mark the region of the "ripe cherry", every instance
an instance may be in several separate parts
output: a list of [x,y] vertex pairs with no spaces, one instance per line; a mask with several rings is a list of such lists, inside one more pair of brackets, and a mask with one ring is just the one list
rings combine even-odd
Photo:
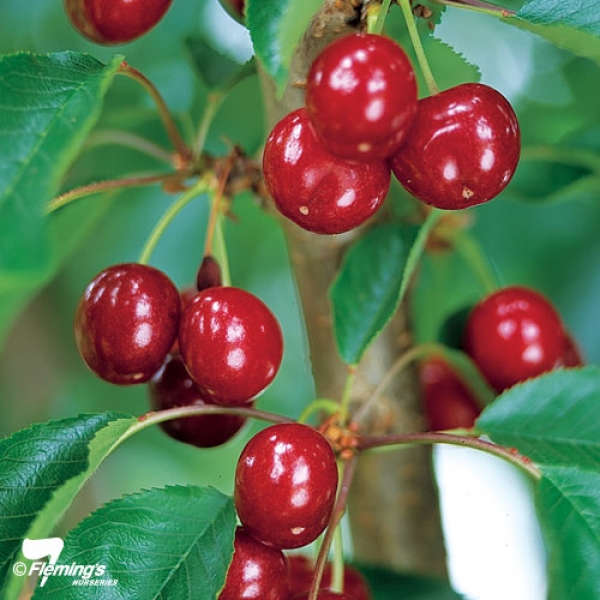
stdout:
[[265,545],[248,534],[242,527],[238,527],[235,533],[233,558],[228,570],[224,587],[218,596],[218,600],[287,600],[289,596],[288,567],[285,555],[278,549]]
[[[291,555],[288,557],[289,569],[290,591],[292,595],[310,590],[311,585],[314,574],[314,565],[310,559],[302,555]],[[365,579],[359,571],[349,565],[344,565],[343,591],[354,600],[371,600],[371,592]],[[327,590],[332,586],[333,569],[331,563],[327,563],[324,570],[321,582],[321,589]]]
[[442,209],[462,209],[486,202],[499,194],[508,184],[516,169],[520,153],[520,130],[516,116],[509,102],[496,90],[482,84],[466,83],[449,89],[429,97],[419,100],[413,127],[391,161],[393,172],[402,185],[413,195],[426,203]]
[[352,34],[340,38],[328,45],[312,63],[307,79],[306,92],[306,109],[320,141],[330,153],[344,159],[364,161],[380,160],[389,157],[398,147],[412,125],[417,105],[417,87],[413,68],[403,49],[391,39],[375,34]]
[[373,215],[383,202],[390,186],[390,169],[384,161],[353,163],[335,157],[327,152],[317,139],[305,109],[301,108],[289,114],[276,124],[266,142],[263,161],[265,183],[280,212],[298,225],[310,231],[323,234],[338,234],[357,227]]
[[127,43],[143,35],[156,25],[163,17],[171,5],[172,0],[65,0],[66,13],[74,26],[84,36],[97,43],[106,45]]
[[196,285],[198,292],[211,287],[217,287],[222,285],[222,278],[220,265],[214,257],[207,255],[203,259],[198,271],[196,279]]
[[549,301],[539,293],[526,287],[514,286],[501,289],[485,298],[474,307],[468,318],[465,333],[465,348],[489,382],[496,390],[501,391],[517,383],[536,376],[553,369],[563,354],[564,346],[564,334],[561,319]]
[[472,428],[481,411],[481,407],[470,391],[446,362],[440,357],[431,357],[421,365],[419,373],[425,411],[431,431],[441,431],[458,428]]
[[286,423],[271,426],[261,431],[249,441],[240,456],[235,472],[234,502],[240,520],[249,533],[264,543],[283,549],[296,548],[312,543],[322,532],[328,523],[335,499],[338,477],[335,458],[332,448],[324,436],[311,427],[296,423]]
[[565,332],[563,351],[561,356],[555,368],[563,367],[567,368],[580,367],[585,365],[585,360],[582,355],[581,351],[574,339],[569,333]]
[[278,371],[283,356],[283,337],[278,321],[270,310],[259,298],[244,290],[233,287],[211,287],[200,292],[186,304],[182,314],[179,337],[180,351],[190,374],[206,397],[219,404],[237,405],[249,402],[269,385]]
[[112,266],[98,274],[87,287],[77,307],[74,322],[75,340],[80,353],[87,365],[101,378],[114,384],[132,384],[148,381],[161,366],[176,337],[181,308],[180,295],[171,280],[162,272],[152,267],[140,264],[129,263]]
[[[190,377],[180,356],[176,355],[168,357],[163,366],[154,376],[149,383],[149,393],[153,411],[185,406],[209,406],[214,404],[205,398],[200,390]],[[246,418],[240,416],[215,414],[193,416],[165,421],[160,424],[161,428],[170,436],[175,439],[202,448],[208,448],[222,445],[232,438],[246,422]]]

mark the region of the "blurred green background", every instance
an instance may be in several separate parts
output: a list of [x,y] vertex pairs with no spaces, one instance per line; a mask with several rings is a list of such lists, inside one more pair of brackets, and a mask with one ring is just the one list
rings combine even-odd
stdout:
[[[70,208],[73,238],[84,238],[51,283],[22,307],[0,352],[0,435],[6,435],[31,423],[84,412],[114,410],[141,415],[148,408],[145,387],[118,388],[100,381],[87,370],[77,355],[72,336],[72,316],[81,291],[100,270],[113,263],[135,260],[154,224],[173,199],[157,188],[147,188],[107,197],[93,196]],[[470,211],[474,234],[505,284],[521,283],[538,288],[552,299],[591,363],[600,362],[600,267],[600,178],[583,167],[553,162],[524,161],[513,183],[499,199]],[[496,86],[512,100],[520,118],[525,148],[551,142],[600,152],[600,71],[594,63],[557,50],[542,40],[484,16],[448,8],[437,34],[481,68],[482,81]],[[187,35],[203,35],[242,57],[249,44],[244,33],[213,0],[176,0],[165,19],[149,35],[125,47],[101,48],[83,39],[71,28],[59,0],[3,0],[0,9],[0,52],[78,50],[105,59],[118,52],[155,82],[187,131],[201,114],[207,92],[197,78],[183,41]],[[242,195],[234,200],[235,219],[226,228],[234,284],[252,291],[268,303],[283,324],[286,347],[281,373],[259,402],[259,407],[296,417],[314,393],[299,306],[281,232],[274,218],[264,214],[249,195]],[[246,438],[260,425],[254,424],[224,448],[200,451],[169,439],[158,429],[138,435],[112,456],[88,486],[64,525],[68,526],[99,503],[128,491],[173,483],[212,484],[227,492],[232,488],[233,465]],[[444,253],[426,257],[419,271],[411,304],[417,340],[433,340],[447,315],[482,296],[483,289],[460,257]],[[258,79],[254,76],[240,83],[224,102],[211,129],[207,147],[214,153],[225,153],[229,141],[241,144],[250,154],[259,151],[264,131]],[[183,287],[192,283],[201,257],[208,203],[200,199],[188,206],[167,231],[150,261]],[[124,128],[161,139],[162,133],[149,99],[135,83],[118,77],[109,93],[98,130]],[[66,179],[65,188],[94,179],[122,175],[125,164],[128,172],[143,172],[157,167],[153,161],[123,148],[96,146],[87,149]],[[460,80],[464,67],[440,44],[431,50],[434,72],[446,85]],[[93,227],[80,232],[78,215],[95,211]],[[400,205],[403,197],[399,185],[393,185],[393,201]],[[397,15],[390,17],[390,31],[399,29]],[[473,69],[464,69],[465,76],[472,77]]]

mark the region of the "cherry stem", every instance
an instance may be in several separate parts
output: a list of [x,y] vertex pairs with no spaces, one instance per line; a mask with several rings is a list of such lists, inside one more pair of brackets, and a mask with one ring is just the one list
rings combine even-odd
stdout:
[[199,126],[195,142],[193,148],[193,153],[195,157],[200,157],[204,149],[206,141],[211,125],[218,110],[225,96],[223,93],[209,93],[206,104]]
[[479,450],[498,457],[520,468],[535,480],[539,481],[542,475],[540,469],[528,458],[522,455],[515,449],[504,447],[482,439],[481,438],[440,432],[428,432],[424,433],[394,434],[379,436],[361,436],[358,445],[359,452],[392,446],[406,446],[430,444],[441,444],[459,446]]
[[506,18],[516,15],[517,12],[479,0],[433,0],[440,4],[458,8],[460,8],[482,13],[497,17]]
[[355,455],[343,463],[343,471],[340,485],[335,503],[333,508],[331,517],[324,535],[317,559],[309,593],[307,600],[317,600],[325,566],[327,562],[330,548],[337,528],[341,520],[346,509],[348,495],[358,459],[359,458]]
[[439,88],[436,83],[423,48],[412,9],[410,0],[397,0],[402,10],[406,23],[409,35],[422,73],[428,88],[430,94],[433,95],[439,92]]
[[129,177],[92,183],[75,188],[56,197],[48,203],[45,212],[47,214],[51,213],[76,200],[86,197],[90,195],[107,191],[150,185],[163,181],[172,175],[170,174],[162,174],[142,177]]
[[476,239],[465,232],[454,228],[451,229],[440,227],[436,231],[440,237],[451,243],[480,281],[486,293],[492,293],[498,289],[501,285],[496,271],[487,259],[485,254]]
[[331,591],[339,593],[343,593],[344,585],[344,573],[345,569],[343,545],[343,538],[341,526],[336,526],[333,542],[334,549],[333,554],[333,564],[331,586]]
[[303,410],[298,419],[298,423],[306,424],[309,418],[315,413],[319,411],[323,411],[330,415],[338,413],[340,409],[340,404],[332,399],[320,398],[309,403],[307,407]]
[[190,150],[183,139],[167,105],[156,86],[139,71],[131,66],[126,62],[122,62],[117,72],[130,78],[139,83],[148,93],[152,98],[157,106],[159,113],[168,136],[181,161],[185,163],[189,161],[192,155]]
[[383,31],[386,18],[391,4],[391,0],[384,0],[381,2],[371,3],[368,8],[367,17],[367,32],[373,34],[380,35]]
[[144,246],[138,260],[139,263],[144,264],[148,263],[151,255],[160,239],[169,225],[184,207],[199,195],[205,192],[209,189],[209,185],[205,179],[199,179],[196,184],[177,199],[167,210],[155,226]]
[[107,129],[91,133],[86,142],[86,147],[106,145],[120,145],[140,152],[163,162],[173,165],[172,155],[165,149],[141,136],[125,131]]

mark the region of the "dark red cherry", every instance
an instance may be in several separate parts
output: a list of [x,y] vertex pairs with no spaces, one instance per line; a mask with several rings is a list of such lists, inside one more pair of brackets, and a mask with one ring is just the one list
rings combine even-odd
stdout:
[[327,152],[317,139],[308,119],[305,108],[301,108],[289,114],[276,124],[267,140],[263,158],[263,169],[266,186],[281,213],[301,227],[310,231],[323,234],[338,234],[352,229],[363,223],[376,212],[385,199],[390,183],[390,167],[383,161],[353,163],[335,157]]
[[485,298],[475,306],[468,318],[465,333],[465,348],[489,382],[496,390],[501,391],[517,383],[537,376],[552,369],[563,354],[564,346],[564,334],[561,319],[552,305],[542,294],[525,287],[515,286],[501,289]]
[[429,426],[434,431],[440,431],[458,428],[472,428],[481,411],[481,407],[470,391],[443,358],[435,356],[430,358],[423,362],[419,370],[421,387],[425,411]]
[[[314,564],[310,559],[302,555],[288,555],[290,587],[290,592],[292,595],[307,591],[310,589],[314,573]],[[354,600],[371,600],[371,592],[365,579],[359,571],[349,565],[345,565],[344,570],[343,591]],[[333,569],[331,563],[326,564],[321,582],[321,587],[324,591],[330,589],[332,583]]]
[[520,131],[516,116],[509,102],[499,92],[485,85],[473,83],[459,85],[419,101],[413,127],[391,161],[393,172],[402,185],[413,195],[426,203],[442,209],[462,209],[489,201],[500,193],[507,185],[515,172],[520,154]]
[[[154,376],[149,383],[149,392],[152,410],[162,410],[185,406],[210,406],[215,404],[206,399],[198,387],[189,375],[181,357],[177,355],[168,357],[163,366]],[[246,422],[246,418],[240,416],[215,414],[193,416],[165,421],[160,424],[161,428],[170,436],[175,439],[202,448],[208,448],[222,445],[232,438]]]
[[212,287],[217,287],[222,285],[222,278],[220,265],[214,257],[207,255],[203,259],[197,274],[196,283],[197,290],[200,291]]
[[555,368],[563,367],[567,368],[580,367],[585,365],[585,360],[578,345],[572,336],[567,332],[565,332],[563,351],[561,356]]
[[158,371],[176,338],[181,308],[180,296],[175,286],[163,272],[146,265],[130,263],[111,266],[97,275],[87,287],[77,307],[74,322],[75,340],[80,353],[87,365],[101,378],[114,384],[133,384],[147,381]]
[[244,290],[233,287],[212,287],[198,293],[184,308],[181,320],[179,338],[180,351],[190,374],[206,397],[220,404],[236,405],[248,403],[269,385],[278,371],[283,356],[283,339],[279,323],[271,311],[259,298]]
[[106,45],[127,43],[143,35],[156,25],[163,17],[171,5],[172,0],[65,0],[65,10],[74,27],[83,35],[96,43]]
[[412,125],[417,105],[417,87],[412,66],[403,49],[393,40],[379,35],[367,34],[352,34],[338,39],[327,46],[313,62],[309,71],[306,88],[306,109],[320,141],[331,154],[349,160],[368,161],[386,159],[396,150]]
[[218,600],[288,600],[289,595],[288,567],[286,558],[281,550],[265,545],[248,534],[242,527],[238,527],[235,533],[233,558],[228,570],[224,587],[218,596]]
[[311,543],[323,532],[329,520],[335,499],[338,477],[335,458],[332,448],[324,436],[311,427],[296,423],[285,423],[271,426],[261,431],[250,440],[242,452],[236,468],[234,492],[235,506],[240,520],[249,533],[264,543],[282,549],[297,548]]

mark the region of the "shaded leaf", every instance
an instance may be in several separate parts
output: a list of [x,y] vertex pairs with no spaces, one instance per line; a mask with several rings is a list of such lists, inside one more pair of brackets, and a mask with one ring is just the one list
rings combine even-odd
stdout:
[[220,53],[201,37],[188,37],[185,42],[192,58],[197,71],[205,85],[211,90],[226,91],[246,77],[256,72],[256,68],[254,58],[242,64]]
[[[164,598],[170,600],[214,600],[224,584],[227,569],[231,561],[236,520],[232,499],[212,488],[189,486],[176,486],[145,491],[110,502],[96,511],[82,522],[66,537],[64,548],[57,565],[79,564],[104,566],[106,570],[92,578],[119,583],[101,588],[103,600],[130,598]],[[81,579],[81,575],[48,577],[44,587],[38,587],[33,599],[85,600],[98,598],[98,588],[77,586],[73,582]]]
[[269,75],[273,78],[280,94],[283,90],[288,78],[292,56],[301,38],[308,26],[313,16],[322,4],[322,0],[246,0],[246,24],[250,32],[256,55]]
[[584,468],[600,470],[600,421],[589,417],[600,411],[600,368],[591,366],[580,369],[559,370],[528,381],[512,388],[502,394],[483,412],[476,425],[477,429],[489,435],[494,442],[510,447],[514,447],[537,463],[548,465],[578,465]]
[[600,517],[600,476],[597,471],[589,471],[576,467],[542,467],[543,476],[536,489],[536,499],[538,511],[549,548],[549,600],[587,600],[600,597]]

